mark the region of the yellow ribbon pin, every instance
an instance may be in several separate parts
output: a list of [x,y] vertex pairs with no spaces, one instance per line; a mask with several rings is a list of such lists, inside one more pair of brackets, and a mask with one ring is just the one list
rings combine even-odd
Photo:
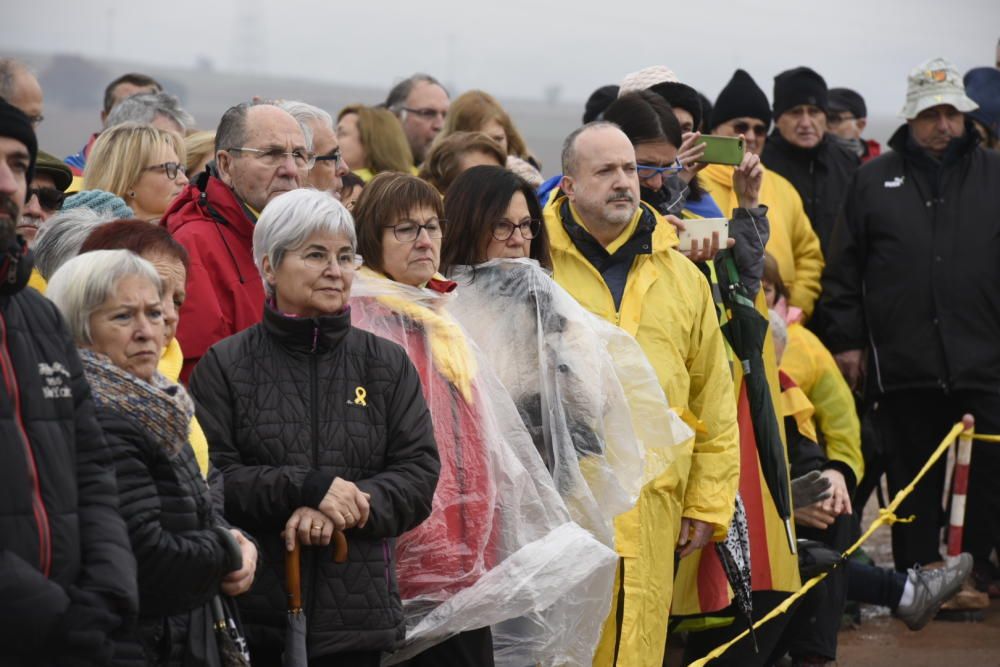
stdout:
[[355,398],[354,403],[357,405],[367,407],[366,399],[367,393],[365,387],[358,386],[355,390]]

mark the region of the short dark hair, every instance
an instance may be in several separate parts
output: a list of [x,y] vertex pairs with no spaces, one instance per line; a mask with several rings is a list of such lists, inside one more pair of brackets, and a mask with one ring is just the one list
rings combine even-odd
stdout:
[[416,73],[396,84],[388,93],[384,106],[394,113],[398,113],[413,89],[417,83],[423,82],[439,86],[448,94],[447,90],[439,81],[429,74],[421,73]]
[[605,110],[604,119],[617,124],[628,137],[633,145],[659,141],[667,141],[677,148],[682,142],[680,125],[669,104],[658,94],[648,91],[639,91],[626,94],[620,97]]
[[104,95],[103,109],[105,113],[110,112],[114,104],[114,91],[120,85],[125,83],[140,87],[152,86],[156,88],[156,92],[162,92],[163,88],[161,84],[150,76],[139,73],[132,72],[120,76],[109,83],[105,90]]
[[[416,176],[394,172],[384,172],[374,177],[364,188],[353,210],[357,237],[357,252],[363,257],[365,265],[378,272],[383,272],[383,228],[395,224],[415,207],[424,206],[434,210],[439,219],[445,218],[441,197],[433,187]],[[445,229],[445,238],[449,232]]]
[[460,162],[461,156],[471,152],[480,152],[491,156],[496,159],[499,166],[505,165],[507,157],[501,147],[486,134],[479,132],[454,132],[434,142],[418,175],[430,183],[444,195],[460,173]]
[[[466,265],[473,266],[485,260],[481,254],[490,234],[492,223],[503,216],[515,194],[519,192],[524,195],[531,218],[542,222],[543,212],[532,188],[524,179],[504,168],[484,165],[468,169],[457,178],[449,189],[444,200],[445,215],[449,221],[449,226],[442,245],[440,271],[446,274],[452,267]],[[552,269],[549,241],[543,221],[538,236],[531,240],[530,257],[547,269]]]
[[109,250],[122,249],[130,251],[137,255],[158,254],[179,260],[184,265],[185,269],[189,269],[189,256],[185,248],[163,227],[136,219],[123,219],[101,225],[92,231],[80,248],[79,254],[95,250]]

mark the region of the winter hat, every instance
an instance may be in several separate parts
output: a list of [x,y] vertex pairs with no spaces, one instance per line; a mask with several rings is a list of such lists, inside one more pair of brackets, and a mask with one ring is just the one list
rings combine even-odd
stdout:
[[707,129],[713,130],[724,123],[735,118],[748,117],[761,120],[769,126],[771,118],[771,108],[765,93],[745,70],[737,69],[717,98]]
[[1000,70],[992,67],[978,67],[967,72],[964,79],[966,95],[979,105],[978,109],[971,111],[968,115],[976,120],[989,130],[995,138],[1000,136]]
[[677,82],[679,81],[674,72],[665,66],[659,65],[655,65],[627,74],[624,78],[620,86],[618,93],[619,97],[630,92],[636,92],[648,89],[657,84],[667,82]]
[[134,217],[134,212],[121,198],[109,192],[101,190],[87,190],[72,195],[66,198],[61,210],[66,210],[79,207],[89,208],[97,213],[106,213],[111,215],[116,219],[126,219]]
[[652,86],[648,89],[660,95],[673,107],[681,108],[691,114],[695,131],[700,127],[703,116],[701,104],[698,92],[688,85],[678,82],[662,82]]
[[24,144],[28,151],[30,157],[27,178],[29,183],[33,180],[35,165],[37,157],[37,139],[29,118],[19,109],[0,98],[0,135],[16,140]]
[[73,178],[72,172],[66,164],[54,156],[39,149],[36,164],[36,173],[46,174],[53,179],[56,188],[64,192],[69,188],[72,182]]
[[906,102],[900,113],[904,119],[912,120],[922,111],[931,107],[944,104],[953,106],[959,111],[965,113],[976,110],[979,106],[966,95],[964,85],[957,69],[951,62],[943,58],[934,58],[911,70],[908,79]]
[[865,102],[862,96],[854,90],[847,88],[839,87],[830,89],[828,96],[829,111],[840,112],[848,112],[857,119],[862,119],[867,118],[867,111]]
[[586,102],[585,109],[583,116],[583,125],[599,119],[610,104],[618,97],[619,87],[616,85],[607,85],[599,88],[593,92]]
[[803,104],[815,106],[825,111],[828,106],[828,91],[826,82],[818,73],[807,67],[799,67],[782,72],[774,78],[773,117],[776,119],[790,109]]

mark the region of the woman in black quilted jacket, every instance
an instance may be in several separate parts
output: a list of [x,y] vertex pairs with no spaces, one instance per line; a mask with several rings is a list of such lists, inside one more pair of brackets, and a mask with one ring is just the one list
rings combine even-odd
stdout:
[[[395,649],[406,632],[393,559],[395,538],[418,525],[429,515],[439,473],[439,460],[431,422],[417,372],[400,346],[353,327],[347,304],[358,258],[353,222],[347,210],[328,193],[302,189],[279,195],[268,204],[254,230],[254,256],[268,295],[262,322],[214,345],[195,368],[190,385],[208,441],[211,461],[224,472],[226,517],[251,532],[261,546],[262,567],[250,592],[239,600],[254,664],[278,665],[283,648],[285,619],[284,554],[297,540],[305,546],[300,560],[310,665],[379,665],[382,653]],[[348,544],[347,562],[334,562],[330,545],[333,529],[345,531]]]
[[247,569],[244,590],[250,587],[257,550],[247,538],[224,523],[198,467],[187,437],[194,405],[183,389],[156,372],[164,339],[161,281],[153,265],[126,250],[99,250],[69,260],[50,280],[47,295],[61,310],[80,349],[85,375],[92,388],[97,417],[106,437],[116,468],[120,507],[137,562],[140,606],[138,628],[116,646],[113,665],[220,666],[213,628],[212,600],[225,588],[227,575]]

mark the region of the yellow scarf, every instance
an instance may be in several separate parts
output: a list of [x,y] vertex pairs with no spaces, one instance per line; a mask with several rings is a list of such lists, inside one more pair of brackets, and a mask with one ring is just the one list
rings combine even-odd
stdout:
[[[164,349],[158,367],[158,371],[172,382],[177,382],[183,363],[183,354],[180,346],[175,337]],[[207,477],[209,460],[207,439],[196,417],[192,416],[190,427],[189,442],[193,450],[200,470],[203,476]]]
[[[464,332],[450,317],[438,313],[427,306],[407,298],[404,291],[399,289],[399,295],[386,294],[384,288],[373,291],[382,293],[375,296],[376,301],[420,324],[424,330],[430,346],[431,356],[436,369],[459,390],[466,401],[471,403],[473,396],[472,383],[477,371],[477,363],[470,349]],[[385,276],[364,267],[358,272],[364,277],[397,285]],[[416,290],[425,288],[409,288]]]

